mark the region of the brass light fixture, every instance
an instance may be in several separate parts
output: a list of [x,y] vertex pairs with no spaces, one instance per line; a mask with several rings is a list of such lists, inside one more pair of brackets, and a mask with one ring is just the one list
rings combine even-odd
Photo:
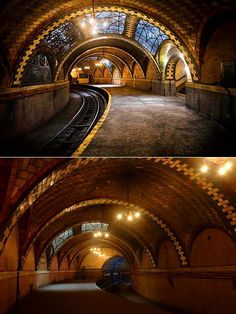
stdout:
[[214,166],[214,168],[216,167],[218,175],[223,176],[227,174],[232,168],[234,163],[226,158],[221,158],[207,157],[204,162],[200,168],[200,172],[204,174],[206,174],[210,171],[211,171]]
[[127,194],[126,196],[127,202],[127,206],[123,211],[119,212],[116,216],[117,220],[125,220],[129,222],[133,222],[132,221],[137,219],[140,218],[141,215],[139,211],[133,211],[132,207],[130,205],[130,189],[129,182],[130,174],[127,175],[126,186],[126,190]]
[[[83,19],[81,23],[81,27],[84,28],[89,26],[91,34],[93,35],[97,35],[98,31],[98,22],[96,18],[95,7],[95,0],[92,0],[92,12],[89,18],[83,18]],[[103,27],[107,27],[108,24],[106,20],[103,23]]]
[[100,230],[96,230],[93,234],[95,239],[96,238],[108,238],[109,236],[109,232],[107,230],[108,224],[103,223],[104,220],[103,219],[104,217],[103,208],[101,208],[101,220],[100,225],[101,223]]
[[100,257],[106,257],[106,255],[102,253],[102,252],[101,248],[97,247],[92,247],[90,250],[91,252]]

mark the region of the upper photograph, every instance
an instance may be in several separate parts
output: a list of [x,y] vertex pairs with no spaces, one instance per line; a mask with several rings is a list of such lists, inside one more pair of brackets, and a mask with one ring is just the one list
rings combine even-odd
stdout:
[[232,0],[190,0],[186,1],[164,0],[122,0],[72,0],[68,1],[60,0],[0,0],[0,156],[22,156],[91,157],[216,156],[236,156],[236,143],[235,138],[236,118],[236,2]]

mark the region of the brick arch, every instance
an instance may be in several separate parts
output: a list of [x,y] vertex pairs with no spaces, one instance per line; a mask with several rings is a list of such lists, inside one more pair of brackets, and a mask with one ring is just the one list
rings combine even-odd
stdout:
[[[89,210],[84,202],[85,207],[79,205],[75,205],[71,212],[69,207],[62,212],[64,213],[60,212],[43,226],[39,231],[31,236],[27,241],[24,251],[22,251],[22,261],[23,265],[33,245],[36,245],[37,251],[36,258],[38,259],[42,253],[56,237],[64,231],[70,228],[76,228],[81,225],[84,221],[93,222],[100,221],[100,214],[96,213],[96,209],[91,209],[89,218],[87,213]],[[117,238],[122,239],[125,233],[129,234],[130,239],[129,244],[132,245],[132,242],[136,242],[147,251],[151,262],[154,268],[156,265],[156,260],[152,250],[151,244],[142,236],[142,232],[139,230],[138,225],[130,225],[128,229],[124,225],[119,225],[119,227],[112,226],[113,219],[109,217],[103,219],[103,223],[104,222],[111,224],[112,229],[114,227],[112,235],[117,235]],[[64,244],[67,245],[67,241],[71,241],[80,235],[82,239],[82,237],[91,236],[91,233],[79,233],[72,237],[68,238]],[[77,210],[81,220],[74,224],[74,219],[77,215]],[[68,215],[65,218],[64,220],[64,215]],[[105,217],[107,214],[105,211]],[[149,225],[148,221],[146,225]],[[123,242],[127,244],[127,241]],[[102,206],[102,200],[101,203]],[[70,214],[72,215],[68,216]]]
[[181,267],[180,263],[179,262],[178,255],[174,246],[172,242],[168,240],[165,239],[159,244],[158,249],[158,258],[157,256],[158,264],[158,268],[176,268]]
[[[118,61],[119,62],[125,66],[128,70],[131,76],[132,76],[132,68],[129,64],[129,61],[127,61],[127,58],[132,59],[134,64],[135,63],[136,63],[140,64],[136,58],[129,53],[128,52],[116,47],[108,46],[104,46],[104,45],[100,47],[99,48],[95,47],[85,51],[76,58],[68,68],[67,72],[65,73],[65,77],[66,77],[73,66],[75,64],[80,62],[86,58],[90,56],[95,56],[99,55],[101,57],[105,56],[104,57],[111,60],[117,68],[121,74],[122,71],[121,66],[118,65]],[[66,58],[61,61],[60,67],[64,64],[65,60],[70,56],[67,56]],[[60,71],[59,67],[55,76],[56,80],[57,78],[57,73],[58,75]],[[121,53],[124,57],[125,58],[120,58]],[[74,50],[77,50],[77,47],[75,47]]]
[[180,59],[179,56],[171,56],[166,66],[165,73],[165,79],[168,80],[174,80],[175,78],[175,72],[177,63],[179,60]]
[[[139,211],[142,215],[146,216],[152,220],[165,232],[167,236],[173,243],[178,253],[179,258],[181,262],[182,266],[186,266],[188,263],[188,259],[186,253],[185,255],[185,250],[184,245],[180,242],[182,242],[172,228],[168,226],[166,222],[159,218],[149,211],[138,206],[133,204],[129,204],[130,208],[134,210]],[[61,217],[66,213],[74,211],[87,206],[96,204],[97,205],[111,204],[128,207],[128,203],[122,201],[110,199],[92,199],[94,200],[89,200],[70,206],[72,207],[67,208],[60,212],[56,215],[48,222],[44,226],[37,235],[37,237],[46,229],[48,225],[52,223],[60,217]],[[147,249],[149,255],[152,256],[152,255],[150,249]],[[155,259],[152,257],[152,264],[155,265]],[[34,238],[32,242],[33,243],[35,242],[36,238]]]
[[[86,267],[86,263],[87,265],[89,259],[92,260],[90,259],[94,260],[93,253],[89,252],[83,252],[84,256],[80,256],[80,255],[82,252],[78,253],[78,255],[73,259],[73,263],[77,257],[77,260],[79,257],[79,269],[83,269],[83,267]],[[130,265],[131,263],[131,259],[129,259],[126,255],[124,256],[121,251],[116,251],[115,249],[103,246],[103,252],[106,254],[107,251],[114,251],[111,253],[115,255],[108,255],[112,257],[118,256],[122,256],[125,260],[127,260]],[[98,262],[97,269],[103,270],[103,266],[106,261],[106,259],[104,260],[100,260],[102,261]],[[96,257],[95,258],[96,260]]]
[[[117,253],[121,254],[123,256],[128,260],[131,265],[135,263],[132,263],[132,257],[133,257],[139,267],[140,267],[140,263],[135,253],[136,252],[131,252],[132,254],[132,256],[129,256],[128,254],[121,250],[117,247],[113,245],[108,241],[104,241],[104,242],[102,245],[102,247],[106,248],[110,248],[117,251]],[[83,248],[85,249],[79,250],[74,254],[74,255],[71,261],[71,265],[77,256],[83,252],[84,255],[82,257],[79,264],[79,267],[81,267],[81,265],[88,254],[92,253],[88,250],[91,246],[87,247]]]
[[[120,35],[114,34],[109,34],[109,36],[102,35],[98,37],[88,39],[83,42],[79,43],[68,52],[61,61],[59,65],[55,77],[56,81],[58,74],[61,71],[71,58],[73,59],[70,61],[65,74],[65,79],[68,73],[76,62],[85,54],[96,49],[99,41],[108,40],[108,39],[119,43],[119,46],[117,47],[110,44],[103,45],[103,42],[99,49],[106,49],[108,48],[113,51],[117,51],[116,57],[119,57],[119,60],[123,60],[123,61],[129,68],[132,72],[132,68],[128,65],[127,61],[127,57],[131,58],[134,62],[140,66],[142,72],[144,73],[145,69],[145,65],[143,65],[144,57],[146,54],[146,59],[152,61],[153,64],[159,72],[159,65],[149,51],[148,51],[141,45],[134,40],[126,38]],[[127,49],[121,47],[121,44],[126,45],[130,47],[136,51],[138,55],[143,54],[142,58],[137,56],[136,56],[134,52],[128,52]],[[79,48],[85,50],[81,53],[78,53]],[[87,48],[88,46],[93,44],[97,46],[91,48],[91,47]],[[123,54],[123,59],[118,55]],[[74,59],[73,55],[77,55]]]
[[226,62],[231,61],[236,59],[236,38],[234,30],[236,26],[236,11],[223,11],[209,19],[202,29],[201,35],[199,40],[200,42],[200,55],[201,77],[201,82],[205,84],[218,84],[221,80],[221,75],[220,62]]
[[[112,247],[111,248],[116,250],[126,257],[130,262],[132,265],[132,256],[133,256],[137,264],[140,265],[140,262],[136,254],[133,249],[121,240],[119,240],[119,245],[116,243],[109,240],[107,240],[103,239],[102,241],[101,239],[100,245],[108,247]],[[79,247],[75,246],[68,252],[63,256],[63,260],[61,262],[74,250],[73,255],[73,257],[71,259],[70,264],[72,264],[75,258],[83,251],[85,254],[90,253],[90,248],[95,245],[90,241],[85,241],[81,247]],[[121,248],[120,244],[124,246],[124,247]],[[129,252],[130,254],[127,253]]]
[[143,79],[145,78],[145,74],[143,70],[140,66],[140,65],[136,63],[135,65],[134,63],[133,74],[133,78],[139,79]]
[[200,227],[192,240],[190,250],[190,266],[208,266],[235,265],[236,261],[236,244],[233,240],[231,236],[223,229],[216,226],[206,227]]
[[210,11],[209,14],[205,15],[198,29],[198,30],[196,38],[196,46],[199,51],[197,51],[199,55],[200,67],[202,64],[202,60],[206,46],[206,45],[215,29],[216,26],[219,27],[225,19],[227,19],[231,17],[235,17],[236,12],[236,8],[229,8],[227,6],[219,8],[220,7],[218,7],[213,10]]
[[[190,186],[191,181],[192,193],[195,193],[194,189],[208,199],[212,204],[211,208],[218,212],[221,216],[222,223],[230,230],[232,231],[232,235],[235,236],[236,229],[235,226],[236,221],[235,216],[235,209],[231,203],[219,188],[205,178],[198,172],[182,161],[170,158],[158,158],[156,159],[143,161],[150,165],[160,164],[163,169],[169,169],[173,175],[177,174],[181,178]],[[9,218],[7,227],[2,231],[2,235],[0,245],[1,252],[12,229],[19,219],[34,203],[39,197],[43,193],[55,184],[65,178],[84,165],[87,167],[99,161],[96,159],[85,160],[81,159],[82,160],[71,161],[61,168],[51,173],[46,177],[37,185],[33,189],[16,209],[11,217]]]
[[105,66],[104,69],[103,74],[104,78],[108,78],[111,79],[112,78],[112,74],[108,67]]
[[[108,11],[119,12],[123,12],[128,14],[137,16],[159,28],[162,31],[168,35],[171,40],[175,42],[176,46],[180,49],[189,67],[194,81],[198,81],[199,77],[198,71],[198,67],[192,55],[187,47],[176,35],[165,26],[161,23],[154,19],[140,12],[134,11],[130,9],[123,7],[107,6],[102,7],[97,7],[95,12]],[[33,52],[44,38],[48,35],[49,32],[53,30],[60,25],[73,18],[81,16],[88,13],[92,13],[92,9],[85,9],[80,11],[76,11],[64,16],[56,21],[55,21],[49,26],[45,29],[42,32],[26,49],[20,61],[18,61],[15,73],[14,81],[13,82],[13,86],[18,86],[20,85],[25,66]]]
[[[126,229],[123,227],[119,227],[120,231],[124,231],[132,237],[143,247],[149,252],[150,258],[150,259],[154,261],[154,258],[150,247],[147,242],[146,244],[144,241],[139,235],[135,234],[135,230]],[[45,225],[45,228],[41,229],[35,236],[31,242],[30,242],[26,251],[22,257],[22,260],[23,264],[29,253],[36,241],[45,231],[48,225],[49,226],[53,226],[53,221],[57,221],[57,218],[53,217],[55,218],[53,219]],[[68,229],[68,225],[65,229],[64,225],[60,230],[57,230],[57,233],[52,235],[51,238],[48,238],[47,241],[43,240],[43,244],[39,250],[39,251],[36,257],[37,259],[38,260],[42,254],[54,239],[60,234],[64,231]],[[62,249],[71,242],[78,238],[83,238],[87,236],[90,237],[91,233],[79,233],[69,238],[64,242],[63,243],[60,249],[61,250]],[[127,241],[122,240],[122,234],[120,234],[112,233],[112,237],[126,246],[129,247],[130,251],[134,252],[134,251],[131,246],[130,243],[128,245]],[[80,223],[73,226],[70,227],[74,227],[79,225],[82,223]],[[63,215],[58,215],[58,216],[63,218]],[[103,221],[108,223],[110,222],[108,221]],[[67,210],[64,212],[67,212],[68,208]]]

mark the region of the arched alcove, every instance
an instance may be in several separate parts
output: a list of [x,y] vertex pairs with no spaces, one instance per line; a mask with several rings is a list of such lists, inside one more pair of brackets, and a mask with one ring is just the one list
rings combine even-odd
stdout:
[[209,266],[232,265],[236,265],[236,245],[230,237],[226,232],[219,229],[213,228],[208,228],[203,230],[197,235],[193,241],[191,249],[190,258],[190,266]]

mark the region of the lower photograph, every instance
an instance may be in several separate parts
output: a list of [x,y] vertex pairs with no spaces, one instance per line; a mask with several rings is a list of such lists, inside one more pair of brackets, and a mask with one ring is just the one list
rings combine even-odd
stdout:
[[235,314],[236,286],[236,158],[83,158],[77,159],[41,158],[0,159],[0,200],[1,204],[0,217],[0,314],[11,313],[49,313],[100,313],[171,314],[178,313]]

